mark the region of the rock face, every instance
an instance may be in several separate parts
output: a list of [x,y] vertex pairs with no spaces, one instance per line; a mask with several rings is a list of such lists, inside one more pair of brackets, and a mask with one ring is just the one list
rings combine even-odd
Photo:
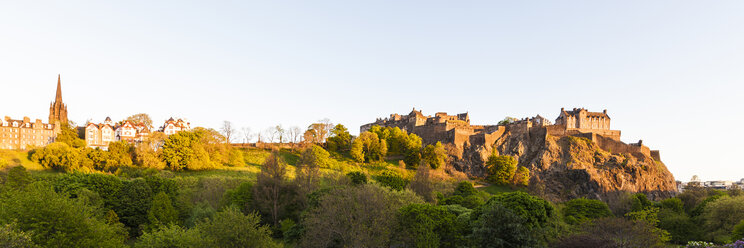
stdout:
[[518,159],[518,166],[523,166],[529,169],[531,174],[531,185],[540,185],[537,189],[547,198],[558,201],[582,197],[603,199],[612,192],[625,191],[646,193],[650,198],[655,199],[670,197],[676,190],[676,184],[673,176],[662,162],[656,160],[647,154],[639,152],[632,153],[613,153],[602,149],[594,142],[586,138],[567,136],[560,137],[548,135],[546,129],[536,129],[529,132],[512,132],[508,130],[498,137],[492,145],[476,144],[460,148],[454,160],[454,168],[472,176],[485,178],[486,170],[483,164],[493,152],[499,155],[509,155]]

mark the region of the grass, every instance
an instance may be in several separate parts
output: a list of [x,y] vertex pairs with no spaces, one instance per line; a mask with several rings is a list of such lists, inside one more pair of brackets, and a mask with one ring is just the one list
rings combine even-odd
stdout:
[[0,153],[0,159],[6,160],[10,166],[17,165],[23,165],[26,169],[31,170],[37,171],[42,170],[46,170],[41,165],[32,161],[28,157],[28,152],[23,151],[7,150],[2,150]]
[[527,191],[523,188],[514,188],[510,186],[496,185],[485,185],[481,187],[477,187],[477,189],[486,192],[490,194],[497,194],[513,192],[520,191],[525,192]]

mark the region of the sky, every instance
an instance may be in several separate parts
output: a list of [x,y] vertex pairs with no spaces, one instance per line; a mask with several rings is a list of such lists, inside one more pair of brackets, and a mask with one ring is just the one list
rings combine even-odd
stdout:
[[744,134],[738,125],[744,122],[744,1],[342,1],[179,1],[0,1],[0,116],[39,118],[46,121],[59,73],[62,78],[63,101],[68,105],[69,118],[79,124],[89,121],[101,122],[108,116],[117,121],[137,113],[148,113],[158,125],[171,116],[186,118],[194,125],[218,129],[226,119],[238,128],[250,127],[255,133],[277,125],[305,127],[322,118],[346,125],[356,135],[360,126],[393,113],[408,114],[414,106],[425,114],[470,112],[472,124],[493,124],[507,116],[556,118],[561,108],[585,107],[591,111],[608,110],[613,129],[621,130],[623,142],[642,142],[661,151],[661,158],[678,181],[689,181],[694,174],[705,180],[739,180],[744,177]]

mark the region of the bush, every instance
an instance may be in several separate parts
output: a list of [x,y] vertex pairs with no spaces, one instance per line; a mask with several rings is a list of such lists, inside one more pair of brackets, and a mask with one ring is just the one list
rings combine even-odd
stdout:
[[0,225],[0,247],[7,248],[34,248],[38,247],[32,240],[30,234],[23,231],[19,229],[15,223]]
[[462,244],[463,238],[459,233],[456,220],[457,216],[447,210],[447,208],[440,206],[434,206],[427,204],[411,204],[398,210],[397,218],[398,226],[398,231],[395,232],[396,240],[402,243],[404,247],[455,247]]
[[498,202],[490,202],[479,211],[474,212],[471,216],[474,220],[471,225],[472,231],[470,238],[476,247],[534,247],[538,245],[537,240],[526,220]]
[[582,223],[586,221],[603,217],[608,217],[613,216],[607,204],[599,200],[588,199],[584,198],[579,198],[577,199],[570,200],[564,203],[565,207],[563,209],[564,221],[569,224],[574,225]]
[[258,248],[271,247],[280,247],[271,239],[271,232],[268,227],[260,224],[260,216],[254,213],[246,216],[238,209],[234,207],[227,207],[222,211],[217,213],[211,218],[197,224],[195,228],[203,235],[204,241],[204,247],[254,247]]
[[427,145],[424,149],[423,154],[423,158],[424,162],[428,164],[432,169],[436,169],[440,167],[445,164],[445,160],[447,157],[447,155],[443,145],[439,141],[434,145]]
[[602,218],[589,222],[585,222],[579,232],[564,237],[550,246],[552,247],[561,248],[584,248],[607,247],[664,247],[663,242],[653,231],[654,227],[643,221],[633,221],[620,218]]
[[509,209],[515,214],[519,216],[525,220],[525,224],[529,227],[544,227],[553,216],[555,210],[551,203],[543,199],[528,194],[523,192],[512,192],[498,195],[489,200],[488,205],[495,201],[498,202],[505,207]]
[[181,248],[195,248],[204,247],[201,236],[196,229],[188,229],[175,225],[167,225],[151,232],[146,232],[138,238],[136,243],[134,245],[135,248],[172,248],[176,247]]
[[491,183],[501,185],[505,185],[510,183],[512,178],[513,178],[517,168],[517,160],[510,156],[499,156],[493,153],[488,159],[486,163],[487,172],[488,172],[487,180]]
[[0,200],[0,224],[6,224],[15,222],[20,230],[29,234],[35,243],[45,247],[124,247],[124,241],[127,237],[123,228],[120,224],[108,224],[101,217],[96,215],[98,210],[86,205],[82,202],[54,192],[51,186],[40,183],[35,183],[28,186],[25,190],[8,192]]
[[704,221],[704,226],[708,238],[714,241],[722,243],[731,241],[731,233],[735,226],[742,220],[744,220],[744,196],[734,197],[730,197],[726,196],[707,204],[703,213],[701,216]]
[[348,173],[347,172],[346,176],[349,177],[353,185],[361,185],[366,184],[368,180],[367,175],[362,172],[358,171],[353,171]]
[[402,177],[399,173],[390,170],[386,170],[379,175],[375,177],[375,178],[380,185],[388,187],[392,189],[400,191],[404,189],[408,183],[408,181]]
[[80,168],[80,164],[81,160],[80,153],[77,149],[71,147],[65,143],[55,142],[44,147],[34,150],[31,157],[32,160],[40,164],[44,167],[62,171],[70,172]]

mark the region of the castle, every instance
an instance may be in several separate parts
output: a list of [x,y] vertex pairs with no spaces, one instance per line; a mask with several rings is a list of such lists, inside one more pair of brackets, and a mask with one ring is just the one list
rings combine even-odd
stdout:
[[360,126],[360,131],[365,132],[373,126],[390,127],[397,127],[420,136],[425,144],[432,144],[438,142],[445,144],[453,144],[460,152],[466,147],[477,145],[484,145],[489,146],[493,144],[506,132],[513,134],[530,136],[537,135],[553,136],[557,137],[572,136],[586,138],[595,143],[604,150],[616,153],[628,153],[633,154],[638,153],[660,160],[659,150],[651,150],[641,142],[629,144],[620,141],[621,131],[617,130],[611,130],[610,125],[611,119],[608,115],[606,109],[602,112],[590,112],[583,108],[575,108],[568,111],[562,108],[554,124],[539,115],[532,118],[527,118],[497,125],[471,125],[468,113],[449,115],[441,111],[432,116],[424,116],[421,111],[414,108],[408,115],[391,114],[387,119],[378,118],[375,122]]
[[43,123],[41,119],[36,119],[33,123],[29,117],[25,117],[21,120],[12,119],[6,115],[0,122],[0,149],[11,149],[24,150],[33,147],[44,146],[54,141],[61,128],[61,124],[68,123],[67,110],[67,106],[62,102],[61,85],[61,76],[58,75],[58,81],[55,100],[50,105],[49,116],[48,123]]

